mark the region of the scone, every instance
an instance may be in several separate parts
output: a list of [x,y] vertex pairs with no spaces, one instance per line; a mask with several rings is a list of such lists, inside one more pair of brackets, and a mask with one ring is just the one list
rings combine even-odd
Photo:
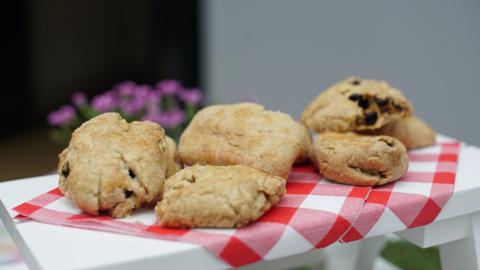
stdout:
[[315,98],[305,109],[301,118],[301,122],[310,129],[319,132],[329,131],[340,132],[367,130],[377,129],[385,125],[396,121],[406,116],[410,115],[413,109],[411,104],[403,95],[400,91],[394,88],[384,81],[362,79],[355,77],[351,77],[332,86]]
[[425,122],[416,116],[412,115],[412,116],[401,119],[393,123],[387,125],[379,129],[367,132],[367,134],[374,135],[387,135],[395,138],[399,140],[404,144],[407,149],[412,149],[434,145],[435,143],[436,132]]
[[279,202],[281,197],[285,192],[285,180],[243,165],[223,166],[209,166],[195,165],[183,169],[166,180],[163,198],[157,205],[155,209],[160,224],[167,227],[178,228],[212,227],[225,228],[241,227],[257,219]]
[[177,149],[176,144],[174,140],[168,136],[164,136],[166,137],[166,141],[168,148],[168,155],[166,172],[166,176],[167,178],[172,175],[174,174],[181,169],[181,165],[178,159]]
[[69,146],[60,154],[58,166],[59,182],[60,189],[77,207],[90,214],[106,213],[114,217],[124,217],[143,203],[148,203],[161,194],[166,173],[168,154],[168,147],[165,139],[164,130],[157,124],[148,121],[127,123],[118,113],[105,113],[86,122],[73,132]]
[[408,167],[408,157],[406,149],[401,142],[392,137],[386,136],[375,136],[359,135],[352,133],[336,133],[328,132],[321,134],[314,138],[311,150],[311,159],[325,178],[342,183],[363,186],[369,186],[382,185],[399,179],[406,171]]
[[181,162],[187,165],[199,164],[206,165],[231,165],[242,164],[283,178],[287,177],[294,162],[303,158],[308,151],[311,142],[307,129],[294,120],[289,115],[279,112],[268,111],[261,105],[250,103],[242,103],[231,105],[216,105],[205,108],[197,113],[182,135],[179,144],[179,155]]

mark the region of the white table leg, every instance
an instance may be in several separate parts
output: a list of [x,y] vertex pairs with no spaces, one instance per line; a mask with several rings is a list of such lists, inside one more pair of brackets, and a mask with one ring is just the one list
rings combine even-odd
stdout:
[[324,270],[335,270],[340,269],[349,270],[353,270],[356,262],[361,244],[361,241],[357,241],[346,244],[340,243],[336,243],[324,249],[325,250],[326,264]]
[[376,259],[384,245],[385,241],[385,237],[383,236],[378,236],[362,240],[359,251],[357,257],[356,264],[354,270],[372,270]]
[[325,249],[327,258],[325,270],[341,269],[362,270],[369,270],[373,269],[375,260],[384,244],[384,236],[378,236],[346,244],[335,244]]
[[[440,245],[440,254],[442,269],[447,270],[453,269],[472,270],[480,269],[480,213],[475,213],[470,215],[469,228],[469,234],[466,238],[452,242]],[[456,228],[452,228],[453,231]]]

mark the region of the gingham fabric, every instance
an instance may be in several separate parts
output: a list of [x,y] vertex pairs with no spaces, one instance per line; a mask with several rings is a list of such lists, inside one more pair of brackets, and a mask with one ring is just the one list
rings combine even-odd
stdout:
[[[452,193],[459,143],[444,143],[410,153],[411,164],[407,175],[397,183],[378,188],[358,187],[332,183],[322,178],[311,165],[294,167],[287,182],[287,193],[282,199],[280,203],[257,221],[244,228],[236,229],[191,229],[187,230],[169,229],[155,225],[155,215],[151,209],[138,209],[128,218],[118,219],[102,216],[96,217],[81,213],[56,189],[37,197],[14,208],[22,217],[27,217],[40,222],[103,231],[187,242],[202,245],[215,255],[234,267],[241,266],[263,260],[269,260],[304,252],[312,249],[325,247],[340,240],[348,241],[368,236],[372,233],[378,234],[396,230],[400,227],[399,221],[407,227],[425,224],[433,220]],[[394,220],[383,214],[387,208],[400,217]],[[381,212],[377,205],[379,201],[383,202]],[[416,209],[420,201],[424,203],[420,210]],[[430,188],[430,192],[426,192],[427,184]],[[377,223],[384,224],[377,227]]]
[[431,147],[409,151],[409,169],[400,181],[395,182],[372,189],[357,219],[341,241],[348,242],[365,238],[425,225],[433,222],[453,193],[460,146],[460,142],[440,137],[436,145]]

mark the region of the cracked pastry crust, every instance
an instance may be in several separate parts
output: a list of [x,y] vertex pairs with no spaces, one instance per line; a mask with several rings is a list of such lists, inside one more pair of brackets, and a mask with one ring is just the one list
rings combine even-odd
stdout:
[[229,228],[240,227],[258,219],[267,211],[278,203],[285,192],[285,180],[280,178],[243,165],[223,166],[209,166],[195,165],[183,169],[166,180],[163,198],[157,205],[155,209],[160,224],[167,227],[178,228],[212,227],[223,228]]
[[411,114],[413,107],[400,91],[390,86],[387,82],[374,80],[363,79],[356,77],[350,77],[332,86],[315,98],[305,109],[301,118],[301,122],[308,128],[317,132],[331,131],[334,132],[344,132],[377,129],[385,125],[396,121]]
[[149,121],[128,123],[117,113],[105,113],[86,122],[73,132],[69,145],[59,156],[58,170],[60,189],[67,198],[71,199],[76,206],[89,214],[95,215],[106,213],[114,217],[123,217],[129,215],[133,209],[138,208],[143,203],[149,203],[159,196],[162,190],[166,172],[168,148],[163,130],[159,125]]
[[401,119],[393,123],[387,125],[379,129],[371,131],[367,131],[366,134],[373,135],[387,135],[395,138],[401,141],[405,146],[408,150],[423,147],[434,145],[436,141],[436,132],[425,122],[417,116],[412,115],[412,116]]
[[166,173],[166,178],[174,174],[182,168],[181,164],[178,158],[178,156],[176,144],[174,140],[168,136],[165,136],[167,145],[168,145],[168,155]]
[[359,135],[352,133],[336,133],[329,132],[321,134],[314,138],[310,154],[312,162],[318,167],[320,172],[328,179],[338,182],[347,184],[363,186],[371,186],[382,185],[399,179],[406,171],[408,167],[408,157],[406,149],[402,143],[393,137],[385,136],[375,136]]
[[306,128],[284,113],[269,111],[260,105],[251,103],[241,103],[232,105],[220,105],[210,106],[198,112],[180,138],[179,151],[180,160],[187,165],[199,164],[206,165],[231,165],[242,164],[283,178],[287,177],[294,162],[303,160],[307,155],[311,140]]

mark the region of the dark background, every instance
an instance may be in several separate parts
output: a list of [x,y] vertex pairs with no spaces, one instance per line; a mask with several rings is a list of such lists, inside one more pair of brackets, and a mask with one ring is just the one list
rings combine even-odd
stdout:
[[46,125],[46,115],[51,111],[68,102],[72,93],[76,91],[85,91],[89,97],[109,89],[113,84],[126,80],[152,84],[159,80],[167,78],[178,79],[188,86],[199,86],[198,71],[198,2],[193,0],[183,1],[166,0],[128,1],[107,0],[103,1],[85,1],[33,0],[31,1],[7,1],[6,8],[2,8],[4,33],[2,54],[3,66],[7,69],[2,91],[5,95],[12,95],[0,108],[4,127],[6,131],[1,133],[1,138],[12,136],[34,125]]
[[48,113],[69,102],[71,94],[77,91],[84,91],[90,97],[110,89],[114,84],[127,80],[150,84],[166,78],[180,80],[188,87],[200,86],[198,72],[199,60],[199,30],[198,1],[190,0],[183,1],[165,0],[127,1],[110,0],[94,1],[79,1],[45,0],[15,1],[11,0],[4,3],[0,12],[2,33],[2,39],[0,53],[3,67],[0,112],[2,127],[0,134],[0,181],[5,180],[40,175],[51,172],[56,167],[57,155],[64,147],[53,142],[49,137],[49,129],[46,119]]

